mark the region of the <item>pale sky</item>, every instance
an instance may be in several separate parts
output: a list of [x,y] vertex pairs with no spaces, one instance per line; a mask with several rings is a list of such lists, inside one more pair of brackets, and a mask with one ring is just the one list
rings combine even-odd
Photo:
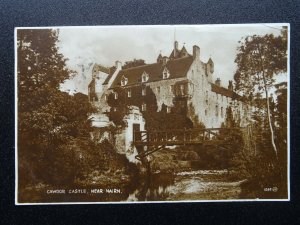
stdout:
[[79,71],[79,65],[84,65],[85,69],[84,74],[80,72],[74,79],[67,82],[62,86],[66,90],[71,90],[75,89],[80,92],[87,94],[87,86],[91,79],[91,67],[92,63],[97,63],[109,67],[114,65],[117,60],[123,63],[135,59],[144,59],[146,63],[154,63],[160,52],[164,55],[169,56],[173,48],[174,35],[179,44],[179,49],[181,49],[184,43],[188,52],[192,55],[192,46],[197,44],[200,48],[200,59],[205,63],[211,56],[215,66],[214,79],[221,78],[222,85],[227,87],[228,80],[232,80],[236,69],[234,61],[237,52],[238,42],[243,37],[251,35],[263,35],[272,33],[276,36],[280,34],[280,29],[283,24],[252,24],[250,25],[182,25],[140,26],[111,26],[77,27],[64,27],[60,28],[59,39],[60,40],[59,47],[61,52],[69,60],[67,64],[71,69]]

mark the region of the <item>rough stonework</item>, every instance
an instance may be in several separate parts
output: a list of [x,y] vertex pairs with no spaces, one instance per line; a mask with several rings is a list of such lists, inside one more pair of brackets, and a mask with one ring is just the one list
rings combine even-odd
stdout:
[[[145,64],[143,60],[139,60],[127,62],[122,68],[121,63],[117,61],[115,66],[108,68],[97,65],[93,79],[89,86],[89,99],[99,111],[93,117],[93,124],[98,124],[105,119],[105,121],[108,125],[106,113],[113,112],[118,112],[120,104],[110,107],[108,103],[108,96],[113,95],[112,101],[126,104],[128,101],[128,107],[131,107],[128,113],[123,119],[126,125],[116,135],[116,144],[118,150],[124,154],[131,148],[131,142],[133,138],[133,123],[138,123],[140,131],[145,129],[145,122],[137,121],[133,121],[138,117],[135,115],[140,114],[139,117],[143,118],[141,113],[151,109],[156,105],[156,111],[160,112],[165,105],[167,113],[176,112],[176,107],[181,107],[188,117],[193,122],[195,126],[199,123],[203,125],[207,128],[220,128],[225,121],[227,111],[230,107],[234,120],[241,126],[247,126],[250,117],[249,108],[244,102],[244,98],[233,91],[233,85],[231,80],[227,88],[223,87],[220,79],[214,76],[214,61],[210,58],[206,63],[201,61],[200,49],[197,45],[193,46],[193,51],[192,55],[188,53],[184,46],[181,50],[177,48],[179,43],[175,42],[173,50],[169,57],[160,55],[157,58],[157,62],[152,64]],[[123,95],[119,92],[123,89]]]

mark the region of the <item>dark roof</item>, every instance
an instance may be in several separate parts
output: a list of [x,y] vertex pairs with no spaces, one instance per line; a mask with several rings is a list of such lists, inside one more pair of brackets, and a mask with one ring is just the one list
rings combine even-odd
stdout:
[[189,69],[193,61],[193,57],[189,56],[172,60],[169,60],[165,66],[161,63],[147,64],[142,66],[134,67],[126,69],[121,70],[114,81],[111,87],[113,88],[121,85],[121,80],[123,76],[127,78],[128,78],[128,82],[126,86],[130,85],[139,84],[141,83],[141,77],[144,72],[146,72],[149,76],[149,80],[145,83],[162,80],[163,79],[162,74],[165,67],[169,70],[170,75],[168,79],[172,79],[176,78],[185,77],[187,72]]
[[224,96],[230,97],[234,99],[240,99],[243,97],[241,96],[236,93],[235,92],[223,87],[217,85],[213,83],[209,83],[211,84],[211,90],[216,93],[220,94]]

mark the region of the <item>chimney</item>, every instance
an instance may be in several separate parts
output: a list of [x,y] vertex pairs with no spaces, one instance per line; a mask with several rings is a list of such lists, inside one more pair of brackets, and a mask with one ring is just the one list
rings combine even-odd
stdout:
[[174,49],[177,50],[178,50],[178,42],[176,40],[174,43]]
[[199,61],[200,57],[200,48],[196,45],[194,45],[193,48],[193,57],[194,59],[198,59]]
[[232,91],[233,91],[233,84],[231,80],[229,80],[229,82],[228,89]]
[[221,86],[221,82],[220,78],[217,78],[215,82],[216,85]]
[[121,71],[122,67],[122,63],[120,61],[116,61],[115,64],[116,69],[120,69]]

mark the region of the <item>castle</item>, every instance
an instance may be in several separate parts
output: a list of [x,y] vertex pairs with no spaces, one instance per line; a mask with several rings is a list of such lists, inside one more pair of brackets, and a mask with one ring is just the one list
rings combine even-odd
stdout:
[[[214,63],[211,58],[205,63],[200,60],[200,48],[194,44],[192,55],[188,53],[184,45],[181,50],[177,47],[179,42],[175,41],[174,48],[169,57],[160,55],[157,58],[157,62],[152,64],[145,64],[144,60],[135,60],[127,63],[123,66],[117,61],[115,66],[109,68],[94,64],[92,80],[89,86],[89,100],[98,108],[100,113],[119,110],[116,103],[116,107],[112,107],[107,104],[108,96],[114,94],[113,101],[127,101],[139,107],[140,111],[146,111],[149,109],[147,96],[149,92],[154,93],[156,99],[157,111],[161,111],[164,104],[169,114],[175,107],[182,107],[186,109],[187,116],[195,123],[196,117],[206,128],[218,128],[225,121],[227,109],[230,107],[234,118],[238,122],[240,126],[245,126],[249,118],[249,110],[248,105],[244,103],[244,98],[233,91],[233,84],[230,80],[227,88],[223,87],[219,78],[214,81]],[[126,97],[121,99],[118,95],[121,88],[126,93]],[[140,101],[133,102],[134,97]]]

